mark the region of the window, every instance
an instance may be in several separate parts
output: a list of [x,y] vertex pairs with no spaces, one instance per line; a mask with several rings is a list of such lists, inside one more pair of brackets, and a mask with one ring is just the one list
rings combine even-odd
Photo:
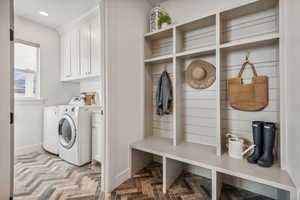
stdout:
[[16,98],[24,97],[25,98],[39,98],[39,64],[40,66],[39,60],[40,55],[39,53],[40,49],[39,45],[28,42],[16,40],[15,45],[15,94]]

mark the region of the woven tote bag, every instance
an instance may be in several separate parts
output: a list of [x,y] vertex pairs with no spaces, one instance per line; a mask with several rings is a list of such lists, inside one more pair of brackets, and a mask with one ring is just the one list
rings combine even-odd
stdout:
[[[232,108],[243,111],[259,111],[265,108],[268,104],[268,76],[258,76],[256,70],[254,66],[250,61],[246,61],[243,65],[238,75],[238,77],[229,79],[228,82],[228,94],[229,102]],[[251,66],[253,74],[252,78],[252,82],[249,84],[244,84],[243,81],[242,75],[247,65]]]

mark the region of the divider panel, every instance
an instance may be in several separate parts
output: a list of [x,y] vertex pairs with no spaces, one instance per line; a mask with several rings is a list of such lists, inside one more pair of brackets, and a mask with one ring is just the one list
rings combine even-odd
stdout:
[[222,189],[222,174],[214,170],[212,170],[212,200],[220,200],[221,193]]
[[148,165],[153,161],[153,155],[149,153],[133,149],[131,149],[130,154],[130,169],[131,177],[136,173],[143,169],[144,168]]
[[174,182],[177,178],[182,172],[184,166],[183,163],[175,160],[164,157],[163,158],[163,193],[166,193],[168,189]]

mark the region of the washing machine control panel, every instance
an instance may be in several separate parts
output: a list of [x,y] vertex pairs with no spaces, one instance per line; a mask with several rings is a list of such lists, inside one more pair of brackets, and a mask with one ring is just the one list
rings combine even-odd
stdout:
[[64,112],[67,112],[65,113],[70,112],[75,112],[76,111],[76,107],[66,107],[68,108],[64,108]]

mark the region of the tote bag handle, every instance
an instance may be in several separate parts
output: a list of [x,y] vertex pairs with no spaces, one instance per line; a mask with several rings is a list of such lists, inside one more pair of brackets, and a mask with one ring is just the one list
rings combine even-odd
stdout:
[[243,63],[245,64],[243,64],[241,69],[238,75],[239,78],[241,78],[246,66],[249,65],[251,66],[253,74],[254,74],[254,77],[257,77],[258,76],[256,70],[254,66],[251,62],[247,61],[245,62]]

